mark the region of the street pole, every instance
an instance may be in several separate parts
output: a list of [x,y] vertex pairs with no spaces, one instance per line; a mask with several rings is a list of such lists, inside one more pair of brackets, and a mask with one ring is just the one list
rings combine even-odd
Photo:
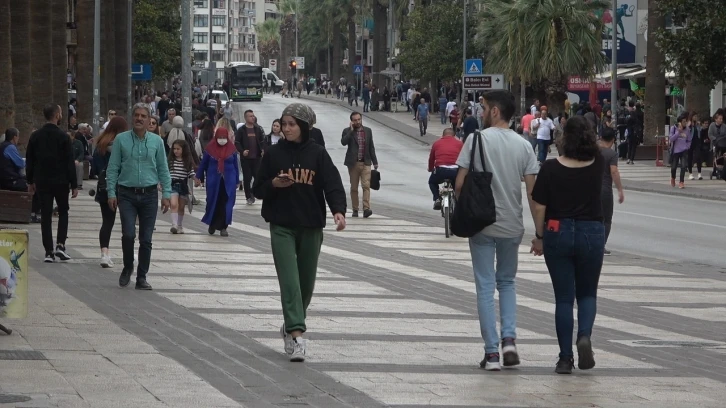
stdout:
[[361,20],[360,29],[361,27],[360,42],[361,59],[360,60],[361,72],[359,75],[359,86],[358,88],[362,98],[363,87],[364,69],[364,64],[363,59],[364,53],[363,46],[364,42],[363,39],[365,27],[365,21],[363,11],[363,0],[360,0],[360,6],[359,11]]
[[[617,111],[619,107],[617,103],[617,83],[618,85],[617,76],[617,50],[618,46],[617,25],[617,19],[613,18],[611,23],[612,27],[611,59],[611,99],[610,103],[613,117],[617,119]],[[612,9],[611,13],[615,13],[618,8],[618,0],[612,0]]]
[[464,0],[463,19],[463,57],[462,64],[463,68],[462,75],[462,83],[461,106],[465,106],[463,105],[466,100],[465,96],[467,93],[464,89],[464,80],[463,76],[466,72],[467,45],[467,0]]
[[182,77],[182,116],[187,129],[191,134],[192,120],[191,93],[192,87],[191,56],[191,0],[182,0],[181,5],[182,36],[181,53]]
[[98,136],[100,129],[100,81],[101,57],[100,53],[101,49],[101,0],[95,0],[94,19],[94,49],[93,92],[93,132]]
[[127,123],[131,123],[133,113],[132,111],[134,103],[133,97],[134,93],[132,87],[132,71],[133,57],[132,53],[133,49],[133,30],[132,32],[133,24],[133,0],[128,0],[127,7],[127,54],[128,62],[127,60],[128,67],[127,90]]

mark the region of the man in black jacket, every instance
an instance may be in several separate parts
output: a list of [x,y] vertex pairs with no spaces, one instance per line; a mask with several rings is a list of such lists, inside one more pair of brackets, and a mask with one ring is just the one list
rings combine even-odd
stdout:
[[[39,197],[41,209],[41,226],[43,243],[45,250],[45,262],[51,263],[55,261],[56,256],[62,260],[69,260],[70,256],[66,252],[65,245],[68,227],[69,192],[74,199],[78,195],[76,173],[72,146],[70,138],[58,126],[62,119],[62,110],[60,106],[50,104],[44,108],[43,113],[47,123],[31,135],[26,151],[27,181],[31,192],[37,191]],[[54,251],[53,245],[52,224],[53,203],[54,199],[57,204],[59,217],[58,221],[57,244]]]
[[353,112],[350,116],[350,127],[343,130],[341,144],[348,147],[344,163],[349,172],[351,188],[352,216],[358,218],[358,211],[360,203],[358,188],[359,182],[362,186],[363,192],[363,215],[366,219],[372,215],[372,211],[370,207],[370,194],[371,164],[378,170],[378,162],[372,137],[372,133],[371,129],[362,125],[362,115],[358,112]]
[[244,190],[248,205],[254,204],[255,200],[251,187],[252,178],[256,175],[263,152],[264,142],[264,132],[262,128],[255,123],[255,116],[252,110],[248,110],[244,112],[245,124],[236,131],[235,138],[235,146],[240,154],[240,158],[243,175],[243,182]]

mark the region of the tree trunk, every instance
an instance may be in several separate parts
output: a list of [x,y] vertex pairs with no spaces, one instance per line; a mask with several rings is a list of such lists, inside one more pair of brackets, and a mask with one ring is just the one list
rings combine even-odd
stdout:
[[[651,35],[647,43],[645,92],[644,109],[644,145],[656,145],[656,136],[665,134],[666,114],[664,91],[666,80],[663,69],[665,62],[664,53]],[[657,0],[648,0],[648,29],[649,33],[655,33],[657,30],[665,28],[665,16],[661,15],[658,9]]]
[[383,6],[376,0],[373,10],[374,30],[373,61],[372,72],[373,70],[372,80],[375,85],[382,90],[386,84],[386,77],[380,74],[387,66],[387,24],[388,20],[387,11],[387,7]]
[[105,117],[109,109],[117,110],[116,80],[115,71],[117,50],[116,37],[116,12],[113,4],[114,0],[111,1],[106,1],[102,8],[102,21],[101,32],[102,36],[101,55],[101,116]]
[[[12,81],[8,81],[13,86],[15,111],[15,126],[20,130],[20,141],[17,147],[23,156],[33,127],[32,93],[31,70],[31,51],[29,46],[30,40],[30,5],[26,2],[10,0],[10,12],[9,16],[12,20],[10,37],[1,37],[11,39],[12,77]],[[0,27],[8,27],[3,20]],[[0,18],[6,15],[0,11]],[[8,100],[12,101],[13,97],[8,96]],[[8,55],[1,51],[0,55]],[[4,62],[0,62],[0,66],[4,66]]]
[[[52,58],[53,62],[52,73],[52,84],[53,102],[65,109],[68,104],[67,79],[68,63],[68,47],[66,35],[67,29],[68,0],[52,0],[51,7],[51,16]],[[64,118],[67,116],[64,111]],[[68,122],[66,117],[65,122]]]
[[113,47],[115,50],[115,68],[114,72],[115,82],[115,92],[116,98],[112,107],[117,110],[117,114],[127,118],[128,96],[128,78],[130,74],[130,68],[128,64],[128,51],[127,47],[128,25],[128,12],[126,0],[114,0],[115,16],[115,43]]
[[15,115],[13,104],[14,99],[13,92],[13,75],[11,52],[11,29],[10,4],[12,0],[0,0],[0,78],[4,78],[0,83],[0,95],[4,95],[0,100],[0,132],[15,125],[14,121]]
[[[44,106],[53,102],[53,90],[52,71],[53,63],[52,52],[53,46],[51,24],[51,10],[46,0],[30,0],[31,12],[31,40],[30,44],[32,61],[31,72],[33,83],[32,92],[34,122],[37,129],[46,121],[42,114]],[[67,104],[62,104],[64,118],[66,114]]]
[[515,101],[515,116],[519,117],[523,116],[522,113],[520,100],[521,88],[522,84],[520,78],[513,78],[511,84],[511,91],[514,97]]
[[710,92],[713,87],[692,81],[688,81],[685,93],[685,106],[688,112],[698,114],[700,119],[708,118],[711,116],[710,109]]
[[93,119],[93,79],[94,67],[93,61],[94,39],[93,35],[94,19],[94,0],[78,0],[76,11],[77,13],[77,34],[76,69],[77,105],[78,123],[91,123]]
[[345,73],[345,77],[347,78],[349,84],[355,84],[355,76],[353,73],[353,68],[356,63],[356,44],[357,40],[356,35],[356,25],[355,21],[356,11],[351,2],[348,12],[347,26],[348,28],[347,44],[348,50],[348,68]]
[[341,32],[340,25],[334,23],[332,33],[332,42],[333,46],[332,61],[331,68],[332,66],[332,71],[330,74],[332,80],[337,82],[340,78],[341,69],[342,63],[342,49]]

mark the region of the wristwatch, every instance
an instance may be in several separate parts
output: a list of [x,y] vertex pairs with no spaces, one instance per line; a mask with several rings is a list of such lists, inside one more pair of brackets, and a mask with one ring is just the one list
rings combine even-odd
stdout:
[[536,239],[541,240],[543,240],[543,236],[540,236],[536,231],[535,234]]

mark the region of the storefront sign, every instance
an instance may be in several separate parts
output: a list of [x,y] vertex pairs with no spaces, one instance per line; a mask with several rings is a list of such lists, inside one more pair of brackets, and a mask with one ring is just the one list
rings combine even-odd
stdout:
[[[590,81],[585,78],[577,76],[570,76],[568,79],[568,91],[578,92],[579,91],[590,91]],[[596,86],[598,91],[606,91],[610,90],[612,86],[612,82],[609,80],[605,81],[595,81]]]

